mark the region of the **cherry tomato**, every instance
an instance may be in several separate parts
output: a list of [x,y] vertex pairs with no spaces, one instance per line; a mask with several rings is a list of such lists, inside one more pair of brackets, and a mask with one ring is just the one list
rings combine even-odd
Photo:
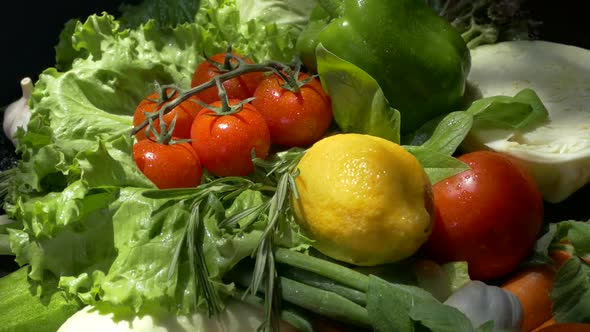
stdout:
[[179,188],[185,188],[196,187],[201,183],[202,169],[199,157],[189,143],[160,144],[150,139],[146,139],[138,142],[133,146],[133,157],[138,167],[144,174],[148,178],[160,189]]
[[[319,80],[315,78],[300,88],[298,92],[291,91],[283,87],[286,82],[279,76],[274,74],[265,78],[256,89],[252,103],[263,116],[267,122],[270,131],[272,143],[289,147],[296,146],[308,146],[320,139],[331,125],[333,117],[330,100],[324,91]],[[300,73],[298,80],[302,81],[308,78],[308,74]]]
[[[190,129],[193,119],[202,107],[197,103],[189,98],[164,115],[164,122],[169,126],[175,116],[176,118],[176,123],[172,134],[176,137],[185,139],[190,138]],[[158,103],[159,94],[157,91],[142,99],[136,108],[133,118],[133,124],[136,128],[146,119],[145,112],[150,113],[158,111],[162,105]],[[137,140],[142,140],[146,138],[145,132],[145,128],[144,128],[135,134]],[[158,134],[160,131],[159,127],[160,121],[157,117],[154,122],[154,125]],[[150,133],[150,138],[154,135]],[[176,92],[173,97],[177,96]]]
[[[251,152],[253,148],[257,157],[263,159],[267,156],[270,146],[270,135],[268,127],[261,114],[251,104],[245,103],[238,112],[231,114],[219,115],[209,108],[204,108],[194,119],[191,130],[192,145],[199,156],[204,167],[216,176],[242,176],[250,174],[253,170]],[[221,107],[221,102],[213,102],[210,107]],[[230,105],[238,105],[239,100],[230,100]]]
[[504,154],[488,151],[477,151],[460,156],[458,159],[469,165],[470,169],[433,185],[435,212],[435,222],[431,236],[425,246],[427,252],[435,259],[441,261],[467,261],[470,275],[473,279],[488,280],[500,278],[515,270],[519,263],[530,254],[543,223],[543,199],[530,172],[518,161]]
[[[264,73],[260,72],[252,72],[227,80],[222,83],[229,99],[238,99],[242,100],[252,97],[255,90],[264,77]],[[225,59],[226,53],[220,53],[214,55],[210,58],[215,64],[205,60],[198,65],[194,72],[191,82],[191,86],[195,87],[207,82],[225,72],[216,66],[223,66]],[[219,100],[218,91],[216,86],[204,90],[194,95],[203,102],[208,104]],[[235,53],[231,53],[242,59],[247,63],[253,63],[252,61]],[[233,59],[229,62],[233,65],[237,64],[237,60]]]

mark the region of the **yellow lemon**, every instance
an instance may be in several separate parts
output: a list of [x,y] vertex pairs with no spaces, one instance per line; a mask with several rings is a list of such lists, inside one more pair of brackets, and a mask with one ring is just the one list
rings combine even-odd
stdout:
[[296,219],[309,237],[316,241],[314,245],[323,254],[338,260],[358,265],[368,266],[395,262],[413,255],[430,235],[433,221],[433,206],[431,184],[423,168],[417,159],[398,144],[375,136],[356,134],[337,134],[318,141],[307,151],[298,164],[299,173],[295,180],[299,196],[291,201]]

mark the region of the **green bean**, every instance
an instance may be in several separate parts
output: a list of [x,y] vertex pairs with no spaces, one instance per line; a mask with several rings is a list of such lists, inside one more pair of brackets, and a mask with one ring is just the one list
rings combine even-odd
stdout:
[[311,256],[286,249],[278,248],[275,252],[275,258],[276,262],[285,264],[305,270],[326,277],[344,285],[365,293],[368,291],[369,279],[366,275],[348,268],[344,266]]
[[279,267],[279,273],[280,275],[305,284],[311,286],[338,294],[362,306],[366,306],[367,300],[366,293],[357,290],[335,282],[331,279],[318,275],[318,274],[290,266],[284,265]]
[[280,277],[281,288],[283,300],[309,310],[325,317],[339,321],[345,322],[364,327],[370,327],[371,325],[367,310],[363,307],[338,294],[313,287],[284,277]]
[[[306,332],[316,332],[316,330],[311,322],[311,320],[302,310],[298,310],[292,306],[283,305],[281,309],[281,319],[286,322],[293,326],[297,331]],[[245,292],[237,292],[239,293],[233,296],[238,300],[251,304],[262,309],[264,308],[264,299],[258,296],[250,295],[244,296]]]
[[[367,310],[362,306],[340,295],[333,292],[320,289],[281,276],[279,278],[281,294],[284,301],[308,310],[315,313],[335,320],[352,324],[363,327],[370,327],[370,322]],[[244,287],[249,287],[252,275],[252,272],[245,269],[235,268],[226,275],[229,279]],[[262,286],[259,291],[264,292],[264,288]]]

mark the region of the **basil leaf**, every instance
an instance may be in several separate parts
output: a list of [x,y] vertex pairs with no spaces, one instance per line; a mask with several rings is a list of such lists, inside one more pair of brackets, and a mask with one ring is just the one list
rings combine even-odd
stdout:
[[409,315],[412,319],[419,322],[433,332],[474,332],[475,328],[467,316],[457,309],[453,307],[439,303],[421,303],[411,308]]
[[415,156],[419,160],[430,180],[432,184],[434,184],[449,177],[469,169],[468,165],[453,157],[428,148],[423,146],[404,146],[404,148]]
[[373,135],[387,139],[396,143],[400,143],[400,112],[391,108],[376,80],[357,66],[338,57],[319,44],[316,50],[317,62],[319,76],[332,101],[332,109],[335,122],[343,132],[349,132]]
[[418,287],[391,283],[372,275],[369,278],[369,284],[367,294],[367,310],[374,330],[378,332],[405,331],[411,332],[414,331],[414,323],[410,317],[409,314],[413,306],[423,303],[440,303],[428,292]]
[[468,134],[473,124],[473,118],[469,113],[458,111],[447,114],[444,118],[443,117],[432,131],[429,138],[421,145],[425,148],[427,148],[449,156],[453,154]]
[[569,259],[561,266],[556,275],[553,289],[551,293],[555,318],[556,322],[581,322],[590,323],[590,266],[584,262],[578,257],[574,257]]
[[505,96],[493,96],[480,99],[473,102],[466,112],[474,116],[474,125],[481,129],[500,129],[527,130],[535,126],[548,120],[548,113],[542,102],[534,91],[530,89],[523,89],[513,97]]

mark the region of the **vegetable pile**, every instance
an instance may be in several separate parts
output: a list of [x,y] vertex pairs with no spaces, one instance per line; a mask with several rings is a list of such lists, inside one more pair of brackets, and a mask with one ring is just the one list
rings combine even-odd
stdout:
[[[505,151],[481,151],[468,143],[480,132],[522,136],[551,124],[553,107],[539,82],[497,94],[485,88],[477,51],[484,48],[505,47],[503,43],[476,47],[457,25],[424,3],[406,0],[328,1],[147,0],[136,6],[125,6],[121,18],[104,13],[68,22],[57,45],[56,65],[39,74],[28,102],[31,116],[25,128],[19,128],[14,136],[21,159],[16,167],[1,174],[0,192],[7,215],[0,223],[0,254],[12,255],[21,268],[0,281],[0,320],[7,331],[147,330],[282,330],[316,331],[322,328],[386,331],[489,331],[507,329],[530,331],[539,326],[571,322],[590,323],[589,221],[544,222],[543,208],[546,192],[539,189],[539,173],[525,160]],[[473,63],[479,71],[469,77]]]

